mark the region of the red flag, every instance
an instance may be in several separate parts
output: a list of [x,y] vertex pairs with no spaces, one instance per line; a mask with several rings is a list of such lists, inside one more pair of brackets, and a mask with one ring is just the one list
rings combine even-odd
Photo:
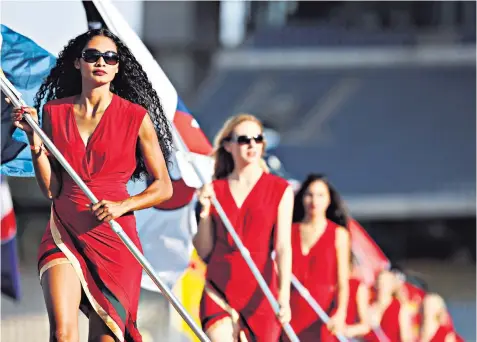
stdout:
[[350,219],[348,226],[351,236],[351,245],[352,251],[357,260],[359,267],[361,276],[363,281],[370,286],[374,284],[377,276],[382,270],[390,268],[390,262],[380,248],[359,223],[355,219]]

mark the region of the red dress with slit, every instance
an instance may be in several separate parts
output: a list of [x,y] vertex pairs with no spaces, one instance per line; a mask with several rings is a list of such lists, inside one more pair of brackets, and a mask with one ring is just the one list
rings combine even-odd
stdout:
[[[40,279],[46,270],[59,264],[67,263],[72,264],[81,283],[83,292],[81,304],[81,310],[88,316],[95,311],[111,330],[119,341],[143,341],[136,325],[142,268],[108,223],[99,223],[87,206],[90,202],[86,196],[63,169],[61,169],[62,184],[60,195],[53,200],[50,220],[40,245],[38,257],[38,266]],[[146,113],[144,108],[114,95],[112,100],[86,145],[80,136],[73,110],[73,97],[50,101],[44,107],[51,117],[52,141],[79,176],[99,200],[121,201],[129,197],[126,185],[136,167],[136,148],[139,129]],[[123,215],[116,220],[138,248],[142,250],[136,227],[135,215],[131,212]]]
[[[279,339],[281,328],[270,304],[266,298],[258,283],[223,224],[214,206],[211,211],[215,231],[214,235],[215,241],[213,250],[208,259],[206,282],[200,305],[200,317],[203,330],[207,332],[212,329],[224,319],[231,318],[236,330],[240,341],[274,342]],[[250,253],[252,259],[274,295],[278,296],[278,280],[271,254],[275,244],[275,228],[279,204],[288,185],[287,181],[277,176],[264,172],[248,195],[239,209],[232,195],[227,178],[213,181],[213,187],[217,198],[244,245]]]
[[[300,223],[295,223],[292,228],[293,273],[300,282],[307,288],[311,295],[329,316],[332,311],[335,304],[338,277],[336,247],[336,230],[339,225],[329,220],[328,223],[322,235],[312,247],[307,255],[303,254],[301,246]],[[313,341],[321,341],[321,332],[323,323],[316,313],[296,289],[292,287],[290,301],[292,318],[290,323],[301,342]],[[289,340],[284,335],[283,340]]]

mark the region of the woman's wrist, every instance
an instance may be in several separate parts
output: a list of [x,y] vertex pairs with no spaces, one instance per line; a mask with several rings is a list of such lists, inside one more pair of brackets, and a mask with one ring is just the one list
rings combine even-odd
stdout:
[[123,207],[124,213],[129,213],[127,212],[133,211],[134,207],[134,198],[132,197],[128,197],[128,198],[121,202],[121,206]]
[[25,132],[25,133],[30,144],[31,145],[38,145],[42,143],[41,139],[39,139],[39,136],[33,131],[31,132]]
[[336,313],[335,315],[343,317],[346,317],[347,313],[347,308],[345,308],[338,306],[337,311],[336,309]]
[[290,293],[289,289],[287,290],[279,290],[278,301],[280,303],[288,303],[290,300]]
[[208,208],[202,208],[202,210],[200,212],[199,216],[201,219],[205,219],[209,217],[210,215],[210,207]]

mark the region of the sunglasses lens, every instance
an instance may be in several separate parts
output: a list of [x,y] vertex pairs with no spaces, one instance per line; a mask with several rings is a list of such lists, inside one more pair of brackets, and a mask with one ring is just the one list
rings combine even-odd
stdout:
[[261,143],[265,140],[264,139],[263,135],[259,135],[255,137],[255,142],[257,143]]
[[103,56],[103,58],[106,64],[111,65],[116,65],[118,62],[119,61],[119,57],[116,53],[112,52],[106,52]]
[[263,135],[260,134],[255,137],[249,137],[244,135],[236,137],[236,142],[241,145],[250,144],[253,139],[257,144],[263,143],[264,139]]
[[243,136],[238,136],[236,140],[238,144],[242,145],[245,144],[250,144],[251,140],[252,139],[246,136],[242,135]]
[[86,50],[82,52],[82,57],[86,63],[93,63],[95,62],[100,58],[101,54],[99,51],[95,50]]

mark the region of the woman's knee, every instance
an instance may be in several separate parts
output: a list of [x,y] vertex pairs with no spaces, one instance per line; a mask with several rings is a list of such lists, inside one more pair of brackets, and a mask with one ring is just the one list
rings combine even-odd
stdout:
[[71,323],[62,323],[58,322],[58,323],[52,325],[50,329],[50,342],[79,342],[79,337],[77,324]]
[[236,341],[238,336],[238,332],[231,319],[227,318],[220,321],[222,322],[217,323],[211,328],[207,329],[206,334],[212,342],[232,342]]

